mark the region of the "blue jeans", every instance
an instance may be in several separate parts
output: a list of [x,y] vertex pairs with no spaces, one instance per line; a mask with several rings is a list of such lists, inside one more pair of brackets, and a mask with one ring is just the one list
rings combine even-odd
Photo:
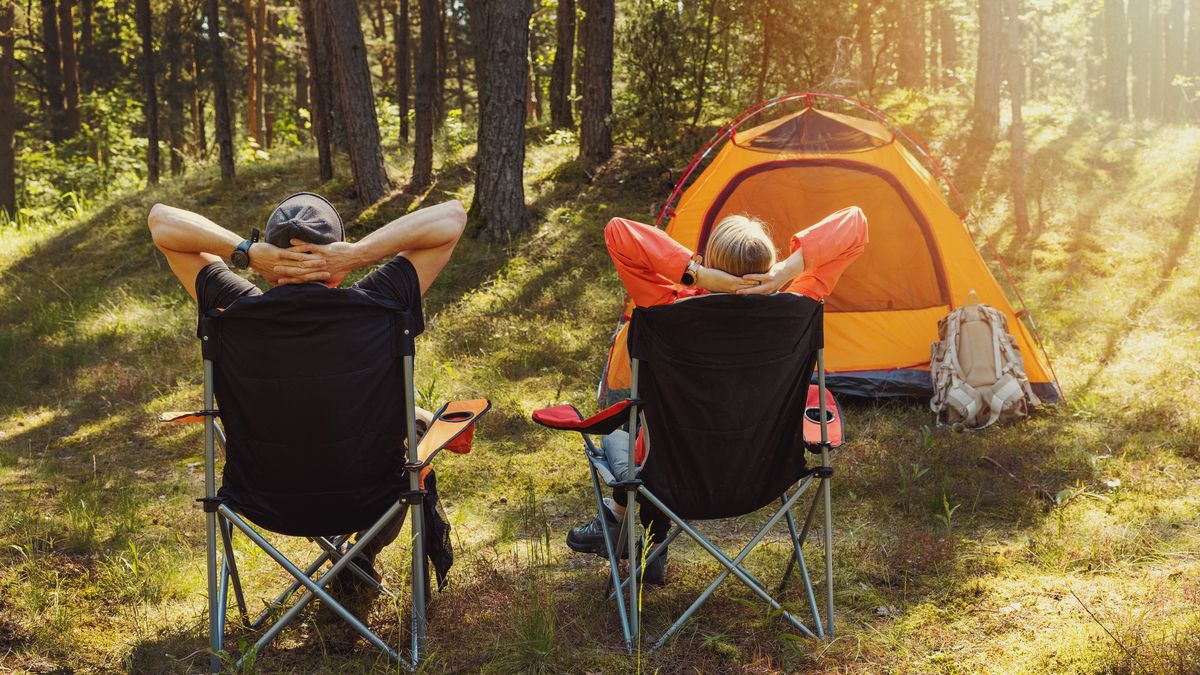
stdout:
[[[618,430],[601,438],[601,450],[617,480],[624,480],[630,461],[630,445],[628,431]],[[656,543],[664,540],[671,526],[671,520],[653,504],[638,495],[639,517],[642,525],[649,531],[651,543]],[[614,488],[612,496],[615,502],[623,507],[627,505],[625,490]]]

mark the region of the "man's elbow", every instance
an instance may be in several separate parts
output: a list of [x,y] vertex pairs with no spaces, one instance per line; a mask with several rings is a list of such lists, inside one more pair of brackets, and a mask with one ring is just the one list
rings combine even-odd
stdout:
[[162,247],[160,239],[165,212],[168,207],[161,203],[156,203],[151,208],[147,216],[147,226],[156,245],[160,248]]
[[452,240],[456,242],[461,236],[467,223],[467,212],[459,200],[450,200],[444,204],[447,211],[447,228],[451,236]]

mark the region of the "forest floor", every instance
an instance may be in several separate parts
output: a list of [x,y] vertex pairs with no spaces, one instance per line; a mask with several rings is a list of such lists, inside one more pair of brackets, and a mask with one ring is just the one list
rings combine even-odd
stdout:
[[[477,434],[473,454],[440,459],[439,482],[458,557],[449,585],[430,605],[430,672],[791,672],[1194,673],[1200,656],[1200,250],[1195,235],[1200,213],[1200,130],[1075,124],[1049,128],[1033,139],[1034,163],[1048,177],[1033,206],[1034,233],[1024,241],[1010,242],[1004,198],[983,212],[982,224],[998,238],[1037,316],[1069,400],[1015,426],[962,435],[936,429],[922,400],[847,402],[849,443],[834,456],[836,640],[800,639],[737,584],[726,584],[667,648],[624,656],[616,615],[603,599],[606,564],[565,548],[565,531],[588,518],[591,496],[576,438],[532,425],[532,409],[566,400],[594,410],[594,388],[623,294],[603,247],[602,225],[615,214],[650,221],[672,178],[626,149],[591,181],[573,161],[574,146],[531,142],[527,180],[535,221],[531,233],[503,246],[467,238],[427,298],[428,331],[418,340],[420,402],[430,408],[449,397],[488,396],[495,406]],[[241,232],[263,219],[280,195],[319,188],[344,208],[354,238],[417,204],[402,194],[359,214],[344,178],[319,187],[314,158],[295,154],[244,166],[232,187],[221,186],[209,169],[113,200],[82,219],[0,234],[0,672],[197,672],[207,665],[202,515],[193,500],[202,492],[200,429],[157,425],[156,413],[199,406],[201,377],[192,305],[151,245],[144,216],[156,200],[195,209]],[[257,660],[267,672],[337,672],[389,668],[363,642],[354,643],[311,611]],[[657,635],[719,571],[694,545],[673,546],[668,586],[646,592],[643,617],[648,635]],[[239,547],[252,598],[265,597],[283,578],[264,555]],[[470,197],[471,173],[465,160],[448,161],[426,201]],[[750,570],[772,584],[790,549],[781,530],[747,561]],[[385,638],[403,643],[405,609],[380,602],[370,620]],[[765,516],[758,514],[703,530],[730,548]],[[394,545],[383,557],[388,580],[402,585],[407,552]],[[784,604],[803,610],[803,592],[793,578]],[[235,651],[253,640],[237,630],[228,642]]]

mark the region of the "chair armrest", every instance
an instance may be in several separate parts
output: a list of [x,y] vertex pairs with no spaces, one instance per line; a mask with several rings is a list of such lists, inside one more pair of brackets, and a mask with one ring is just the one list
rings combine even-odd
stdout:
[[206,411],[202,410],[189,412],[171,411],[158,414],[158,421],[162,423],[170,423],[187,424],[200,423],[204,422],[209,412],[215,416],[220,415],[215,411]]
[[449,402],[436,412],[430,425],[418,445],[419,466],[426,467],[443,448],[459,454],[465,454],[471,451],[475,423],[491,409],[491,402],[486,399],[472,399]]
[[628,419],[629,408],[640,404],[640,400],[626,399],[615,404],[586,419],[582,415],[574,406],[567,404],[535,410],[532,417],[536,423],[553,429],[575,431],[587,434],[608,434],[620,428]]

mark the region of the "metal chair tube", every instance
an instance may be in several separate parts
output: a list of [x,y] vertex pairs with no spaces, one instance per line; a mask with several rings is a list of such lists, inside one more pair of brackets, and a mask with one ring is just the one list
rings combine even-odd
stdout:
[[[206,561],[208,594],[210,645],[211,651],[209,663],[210,672],[215,673],[220,672],[221,664],[218,655],[223,645],[223,632],[219,623],[218,608],[217,558],[216,543],[216,512],[205,511],[206,535]],[[205,483],[205,499],[214,499],[216,495],[215,472],[215,423],[213,415],[207,414],[204,421]],[[204,360],[203,406],[206,411],[214,410],[213,375],[213,363],[209,360]]]
[[[636,554],[637,531],[636,522],[636,490],[627,486],[626,509],[625,518],[628,525],[627,530],[628,559],[630,563],[630,575],[632,576]],[[628,457],[625,477],[625,481],[632,481],[636,474],[636,452],[638,428],[638,405],[634,404],[630,408]],[[633,579],[629,585],[629,606],[631,637],[636,642],[639,636],[640,622],[640,605],[638,601],[639,585],[637,579]],[[638,395],[638,377],[639,359],[631,359],[631,377],[630,398],[636,400]]]
[[[412,544],[412,602],[413,608],[412,625],[411,658],[414,664],[418,664],[422,661],[425,648],[426,629],[425,620],[425,557],[423,535],[423,510],[422,499],[419,494],[420,486],[419,471],[409,471],[409,490],[414,493],[418,493],[417,502],[411,510]],[[415,465],[420,462],[415,420],[415,394],[413,356],[404,356],[404,369],[407,391],[407,398],[405,411],[410,464]]]
[[[831,639],[834,635],[834,610],[831,501],[830,477],[822,477],[821,484],[824,503],[824,548],[826,607],[826,624],[825,631]],[[829,467],[829,455],[826,401],[826,390],[824,354],[823,348],[818,351],[818,384],[819,394],[822,467]]]

